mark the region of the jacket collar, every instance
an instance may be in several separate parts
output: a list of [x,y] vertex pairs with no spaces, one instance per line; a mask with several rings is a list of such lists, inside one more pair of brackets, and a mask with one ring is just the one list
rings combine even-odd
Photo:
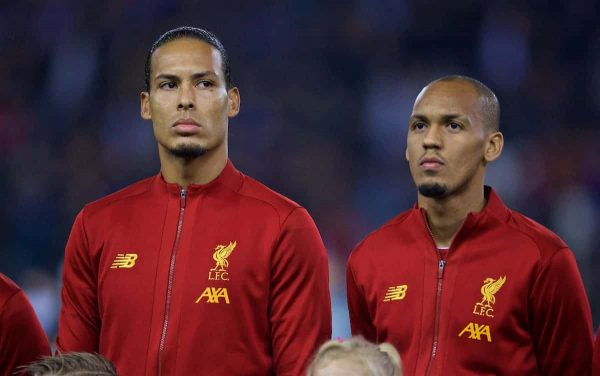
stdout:
[[510,209],[505,205],[501,199],[493,189],[489,186],[484,186],[484,197],[486,197],[487,201],[486,205],[483,210],[479,213],[474,213],[475,215],[484,216],[488,216],[493,217],[497,219],[501,222],[506,222],[510,216]]
[[[242,182],[242,173],[235,168],[232,162],[228,160],[226,165],[218,176],[211,181],[205,184],[190,184],[187,188],[187,196],[193,196],[202,193],[206,193],[214,191],[232,190],[233,191],[237,190],[240,186]],[[160,171],[154,178],[153,185],[156,189],[175,195],[179,195],[181,191],[181,187],[175,183],[169,183],[165,181]]]
[[[486,200],[486,204],[481,212],[470,212],[465,219],[457,235],[458,238],[460,234],[469,233],[476,228],[483,230],[486,226],[491,225],[494,220],[504,223],[510,218],[510,210],[502,201],[495,191],[490,186],[484,186],[484,196]],[[413,214],[417,215],[418,219],[423,225],[428,234],[430,233],[426,219],[424,209],[420,208],[416,202],[413,208]],[[454,242],[456,241],[456,236]]]

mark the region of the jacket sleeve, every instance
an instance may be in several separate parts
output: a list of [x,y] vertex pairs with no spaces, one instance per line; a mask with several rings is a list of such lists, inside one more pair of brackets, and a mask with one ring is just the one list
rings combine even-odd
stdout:
[[592,376],[600,376],[600,329],[599,329],[597,334],[596,335],[593,358],[592,372]]
[[328,265],[326,252],[316,226],[305,209],[297,208],[292,211],[284,221],[272,256],[271,267],[269,319],[271,326],[271,338],[276,375],[304,375],[307,364],[316,349],[325,341],[331,337],[331,307],[329,291]]
[[533,285],[530,297],[531,303],[530,319],[532,323],[532,333],[541,374],[546,375],[589,375],[592,361],[592,354],[593,338],[590,308],[584,287],[573,255],[568,248],[563,248],[552,255],[545,265],[541,265],[539,273]]
[[90,253],[84,223],[83,210],[76,218],[66,246],[62,277],[61,306],[57,342],[57,350],[64,352],[71,351],[99,352],[99,337],[100,323],[97,296],[97,270],[90,261]]
[[355,280],[354,271],[353,259],[352,256],[348,262],[346,275],[347,293],[347,298],[352,336],[360,335],[369,341],[376,342],[377,339],[376,330],[372,322],[367,303],[362,289]]
[[0,375],[12,375],[16,367],[26,365],[38,359],[43,356],[47,356],[51,354],[51,350],[47,337],[42,328],[33,309],[23,291],[19,290],[0,309]]

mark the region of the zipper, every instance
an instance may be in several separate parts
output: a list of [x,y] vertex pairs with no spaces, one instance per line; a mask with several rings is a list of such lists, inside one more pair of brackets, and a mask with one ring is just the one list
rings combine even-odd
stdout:
[[434,329],[434,335],[433,339],[431,355],[429,363],[427,368],[426,375],[430,374],[433,364],[435,358],[437,354],[439,327],[440,314],[441,298],[444,270],[446,264],[445,260],[441,259],[439,252],[440,251],[436,251],[438,255],[438,272],[437,281],[436,304],[435,312]]
[[469,213],[460,226],[443,258],[442,257],[436,243],[432,232],[429,226],[425,212],[422,210],[423,219],[432,241],[438,258],[438,269],[437,282],[436,301],[434,325],[434,335],[432,345],[431,357],[426,371],[426,375],[430,374],[432,369],[433,363],[437,354],[437,350],[439,342],[439,328],[440,314],[441,298],[443,279],[445,267],[447,263],[446,259],[457,240],[472,213]]
[[158,374],[162,375],[162,361],[166,338],[167,331],[169,320],[169,314],[171,299],[174,275],[176,256],[182,229],[183,220],[186,204],[186,197],[187,193],[186,189],[180,189],[180,209],[175,241],[173,246],[169,269],[167,290],[163,325],[159,345]]
[[444,270],[446,263],[445,258],[442,258],[437,246],[435,239],[431,230],[429,227],[427,219],[424,211],[422,211],[424,221],[435,249],[438,260],[437,288],[436,293],[435,313],[434,324],[434,333],[430,358],[425,375],[430,375],[435,358],[437,354],[439,330],[441,296],[443,281]]

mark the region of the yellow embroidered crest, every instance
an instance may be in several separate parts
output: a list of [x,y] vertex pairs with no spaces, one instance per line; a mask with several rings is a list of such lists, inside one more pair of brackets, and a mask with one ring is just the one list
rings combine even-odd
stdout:
[[482,295],[482,299],[481,302],[476,303],[472,312],[477,315],[490,317],[494,317],[493,312],[493,305],[495,304],[496,300],[495,296],[504,284],[506,281],[506,276],[502,276],[495,280],[495,279],[489,277],[485,279],[483,285],[480,290]]

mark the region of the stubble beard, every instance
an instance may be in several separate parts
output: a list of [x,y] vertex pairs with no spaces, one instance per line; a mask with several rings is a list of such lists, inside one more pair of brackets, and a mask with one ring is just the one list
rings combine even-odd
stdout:
[[421,195],[430,198],[442,198],[446,196],[448,192],[448,188],[445,184],[435,183],[427,183],[425,184],[418,185],[418,190]]
[[190,144],[179,144],[174,147],[169,149],[169,151],[173,156],[186,159],[191,159],[195,158],[200,157],[206,154],[208,150],[202,146]]

